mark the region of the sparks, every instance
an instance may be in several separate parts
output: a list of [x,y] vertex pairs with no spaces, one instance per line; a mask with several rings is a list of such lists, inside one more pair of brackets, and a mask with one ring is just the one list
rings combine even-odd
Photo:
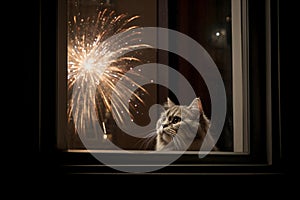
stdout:
[[[116,106],[121,111],[117,115],[117,120],[122,121],[122,113],[126,112],[130,113],[128,106],[122,103],[123,93],[118,93],[119,102],[115,105],[111,105],[111,94],[115,87],[115,83],[123,78],[129,78],[123,76],[135,64],[142,61],[133,54],[124,56],[122,52],[130,50],[131,52],[137,49],[146,48],[150,46],[142,43],[138,33],[133,32],[129,37],[123,38],[117,38],[117,40],[106,40],[116,34],[132,30],[138,26],[129,26],[129,23],[138,18],[138,16],[129,17],[124,14],[117,15],[115,11],[106,8],[96,12],[98,13],[89,17],[83,17],[79,11],[75,16],[69,18],[68,25],[68,57],[67,61],[68,77],[68,95],[69,99],[68,108],[68,118],[74,120],[76,129],[87,130],[92,129],[96,125],[93,123],[104,123],[108,113],[112,112],[112,106]],[[132,92],[130,88],[124,85],[123,92]],[[134,94],[137,100],[142,101],[138,95]],[[93,115],[95,109],[98,116]],[[132,79],[132,86],[136,84]],[[77,87],[75,91],[73,87]],[[143,90],[141,86],[138,87]]]

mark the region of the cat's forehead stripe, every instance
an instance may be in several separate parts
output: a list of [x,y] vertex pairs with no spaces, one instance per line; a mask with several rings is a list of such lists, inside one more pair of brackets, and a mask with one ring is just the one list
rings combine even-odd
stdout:
[[167,113],[167,116],[173,116],[180,115],[180,113],[181,109],[179,107],[175,106],[174,106],[170,108]]

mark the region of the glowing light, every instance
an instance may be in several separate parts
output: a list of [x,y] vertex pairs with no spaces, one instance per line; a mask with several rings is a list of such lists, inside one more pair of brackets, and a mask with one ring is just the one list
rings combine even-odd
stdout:
[[[137,56],[136,58],[137,53],[129,56],[121,56],[122,52],[130,50],[132,52],[137,49],[150,47],[142,43],[138,32],[134,32],[125,38],[120,38],[112,41],[107,39],[118,33],[129,31],[137,27],[128,24],[139,17],[137,16],[130,17],[124,14],[117,15],[115,11],[105,8],[98,11],[93,15],[84,17],[79,10],[75,16],[69,17],[68,26],[68,93],[69,97],[68,108],[68,113],[69,119],[73,119],[77,129],[83,129],[87,126],[94,127],[93,124],[82,123],[88,121],[95,123],[95,116],[89,114],[93,109],[97,109],[98,117],[106,133],[105,120],[111,111],[113,106],[117,107],[120,111],[116,120],[122,121],[122,114],[125,112],[129,113],[128,105],[124,105],[121,100],[123,98],[122,93],[118,93],[119,103],[111,105],[111,95],[115,88],[115,83],[122,78],[130,79],[123,76],[128,70],[133,69],[133,65],[142,62]],[[124,85],[123,92],[132,92],[131,89]],[[132,81],[132,85],[134,85],[146,92],[143,88]],[[142,102],[141,98],[136,95],[135,98]],[[75,83],[77,90],[73,90]],[[70,96],[75,96],[74,101]],[[92,119],[84,119],[88,116]],[[140,75],[133,73],[137,76]],[[78,106],[79,104],[84,106]]]

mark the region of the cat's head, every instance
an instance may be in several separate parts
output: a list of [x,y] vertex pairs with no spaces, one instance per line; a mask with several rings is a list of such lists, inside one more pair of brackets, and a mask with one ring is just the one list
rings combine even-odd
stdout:
[[[208,126],[209,121],[205,124],[201,124],[201,119],[199,120],[204,114],[200,98],[196,98],[188,105],[176,105],[168,98],[164,106],[165,107],[165,111],[161,113],[161,115],[156,125],[157,139],[156,150],[170,149],[171,150],[186,150],[196,136],[197,132],[201,126]],[[207,127],[203,127],[203,129],[207,129]]]

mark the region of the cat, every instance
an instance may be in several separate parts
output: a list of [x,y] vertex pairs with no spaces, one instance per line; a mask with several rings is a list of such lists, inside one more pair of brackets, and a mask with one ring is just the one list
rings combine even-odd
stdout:
[[[182,151],[189,150],[193,151],[197,150],[199,151],[204,139],[208,132],[210,125],[210,121],[205,114],[203,110],[202,104],[200,98],[196,98],[192,101],[190,105],[177,105],[170,100],[170,98],[167,98],[167,101],[164,106],[165,110],[161,114],[156,124],[156,140],[155,149],[156,151],[171,150],[177,150]],[[213,142],[212,138],[209,134],[207,142]],[[215,151],[219,149],[214,145],[212,150]],[[193,133],[196,131],[189,131],[191,130],[197,130],[197,133]]]

